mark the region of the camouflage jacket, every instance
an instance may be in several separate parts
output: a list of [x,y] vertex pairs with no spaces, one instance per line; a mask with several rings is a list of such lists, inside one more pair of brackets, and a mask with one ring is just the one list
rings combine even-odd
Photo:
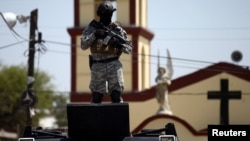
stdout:
[[84,50],[90,48],[90,51],[94,59],[97,60],[105,59],[119,56],[123,53],[130,54],[132,51],[133,46],[132,45],[131,41],[127,38],[127,34],[125,30],[120,26],[116,23],[111,23],[107,28],[111,30],[112,30],[112,32],[118,35],[127,41],[128,42],[122,42],[122,48],[117,49],[114,45],[110,44],[109,44],[106,46],[103,45],[105,39],[100,38],[100,39],[95,37],[95,31],[100,27],[93,25],[100,23],[94,20],[85,28],[85,29],[82,34],[81,39],[81,48]]

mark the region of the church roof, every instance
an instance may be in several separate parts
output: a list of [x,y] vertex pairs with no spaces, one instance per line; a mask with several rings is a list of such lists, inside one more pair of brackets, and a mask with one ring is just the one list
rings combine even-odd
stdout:
[[186,86],[191,85],[200,81],[211,77],[221,73],[227,73],[235,76],[247,81],[250,81],[250,72],[249,68],[245,68],[241,66],[232,64],[230,63],[223,62],[219,62],[219,63],[214,64],[187,75],[176,79],[172,81],[172,84],[174,85],[169,86],[169,90],[170,92]]
[[[250,81],[250,72],[249,68],[245,67],[245,68],[241,66],[225,62],[219,62],[199,70],[187,75],[180,77],[176,79],[172,80],[172,82],[168,89],[169,89],[169,93],[171,94],[171,92],[177,90],[186,86],[191,85],[198,82],[203,80],[214,76],[221,73],[227,73],[235,76],[247,81]],[[134,92],[123,94],[123,99],[126,101],[144,101],[155,97],[156,90],[155,86],[140,92]]]

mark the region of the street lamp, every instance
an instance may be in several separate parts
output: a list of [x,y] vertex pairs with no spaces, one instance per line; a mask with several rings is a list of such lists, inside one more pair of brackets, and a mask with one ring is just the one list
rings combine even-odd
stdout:
[[29,18],[29,16],[19,15],[13,14],[15,13],[8,12],[4,13],[0,12],[0,14],[3,19],[10,29],[12,30],[14,26],[15,26],[17,21],[19,21],[20,25],[22,23],[28,22],[27,21]]
[[8,12],[4,13],[0,12],[0,14],[4,21],[8,26],[11,31],[17,36],[25,40],[28,40],[24,38],[17,33],[13,28],[16,24],[16,23],[18,20],[20,24],[23,23],[27,22],[27,21],[30,17],[31,16],[17,15],[11,12]]

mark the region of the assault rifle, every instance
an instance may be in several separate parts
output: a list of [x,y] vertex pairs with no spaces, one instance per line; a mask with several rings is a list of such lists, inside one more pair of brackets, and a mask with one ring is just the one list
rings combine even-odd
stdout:
[[107,36],[104,38],[103,45],[107,46],[110,40],[114,37],[118,39],[122,44],[125,43],[129,43],[130,41],[126,39],[125,39],[121,36],[117,34],[109,28],[100,22],[98,22],[94,20],[89,24],[95,27],[100,28],[106,31],[107,32]]

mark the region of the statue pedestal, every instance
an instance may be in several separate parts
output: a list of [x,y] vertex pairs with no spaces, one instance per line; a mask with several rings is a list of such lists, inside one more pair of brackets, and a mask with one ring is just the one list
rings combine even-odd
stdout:
[[172,111],[168,110],[159,109],[157,112],[157,114],[162,114],[173,115]]

